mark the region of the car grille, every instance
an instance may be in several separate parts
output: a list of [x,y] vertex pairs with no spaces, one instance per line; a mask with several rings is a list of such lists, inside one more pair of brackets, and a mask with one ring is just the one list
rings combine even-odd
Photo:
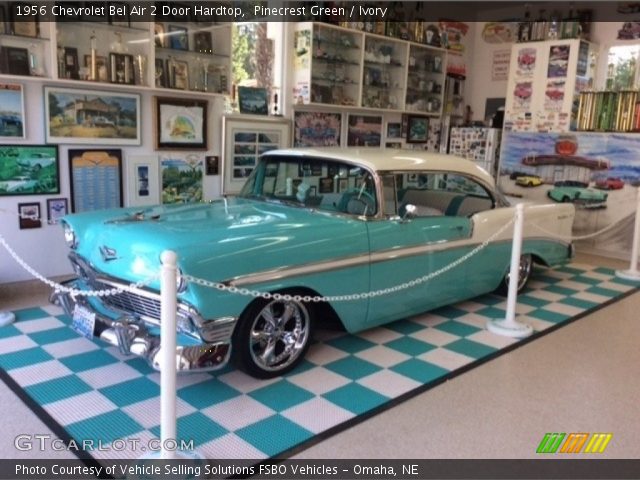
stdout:
[[[102,302],[106,305],[116,309],[142,317],[153,319],[159,321],[161,314],[161,304],[160,299],[127,291],[123,291],[122,293],[101,297]],[[100,282],[99,280],[90,280],[91,288],[98,290],[108,290],[114,288],[114,286]]]

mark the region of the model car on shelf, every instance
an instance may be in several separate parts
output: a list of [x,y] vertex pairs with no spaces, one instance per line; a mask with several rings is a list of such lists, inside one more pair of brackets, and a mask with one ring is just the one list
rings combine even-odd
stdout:
[[594,183],[595,188],[606,190],[616,190],[623,189],[625,184],[623,180],[619,178],[615,177],[606,177],[608,178],[603,178],[596,180],[595,185]]
[[[241,369],[261,379],[281,375],[301,363],[316,329],[336,322],[349,332],[356,332],[506,287],[510,262],[512,228],[503,228],[514,216],[514,209],[496,188],[492,176],[472,162],[452,156],[396,149],[276,149],[264,154],[237,197],[196,204],[169,205],[88,212],[66,216],[62,222],[72,265],[78,276],[67,285],[78,290],[113,289],[149,278],[159,272],[161,252],[174,250],[178,258],[178,345],[175,358],[180,371],[212,370],[224,366],[231,355]],[[145,287],[125,290],[112,296],[88,297],[55,291],[51,299],[64,307],[79,332],[100,338],[118,347],[122,353],[142,356],[158,367],[160,307],[159,283],[155,280]],[[552,266],[568,261],[573,250],[568,242],[557,239],[571,235],[574,205],[528,204],[518,285],[521,290],[530,276],[533,262]],[[459,265],[426,282],[404,287],[388,295],[360,295],[398,286],[445,267],[499,233],[485,248]],[[247,290],[242,294],[220,290],[221,286]],[[319,302],[317,297],[348,296]],[[549,236],[534,225],[539,224]]]
[[523,175],[516,177],[515,184],[526,187],[532,187],[539,186],[543,184],[542,180],[539,176],[535,175],[527,174],[529,175]]
[[604,207],[608,196],[605,192],[588,188],[588,183],[574,180],[563,180],[555,182],[553,188],[547,192],[548,197],[554,201],[566,203],[571,202],[587,207]]

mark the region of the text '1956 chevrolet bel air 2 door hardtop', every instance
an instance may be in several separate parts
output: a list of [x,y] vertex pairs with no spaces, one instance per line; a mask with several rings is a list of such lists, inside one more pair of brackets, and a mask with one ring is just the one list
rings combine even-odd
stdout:
[[[69,215],[62,221],[76,278],[67,285],[78,290],[107,290],[136,283],[159,273],[161,252],[172,249],[178,255],[178,345],[175,357],[179,371],[213,370],[224,366],[231,357],[243,371],[260,378],[276,377],[294,368],[306,354],[314,329],[336,319],[348,332],[356,332],[506,287],[509,270],[514,209],[496,189],[492,177],[474,163],[455,157],[421,152],[366,149],[294,149],[271,151],[263,155],[238,196],[206,203],[108,210]],[[98,336],[128,354],[140,355],[158,368],[160,309],[159,281],[155,279],[143,287],[103,296],[81,296],[59,291],[51,296],[73,317],[76,328],[88,336]],[[518,287],[523,288],[535,262],[550,266],[566,262],[572,255],[571,245],[561,239],[570,237],[575,210],[572,204],[525,205],[525,227]],[[488,241],[492,240],[468,258],[427,281],[411,282],[453,263]]]

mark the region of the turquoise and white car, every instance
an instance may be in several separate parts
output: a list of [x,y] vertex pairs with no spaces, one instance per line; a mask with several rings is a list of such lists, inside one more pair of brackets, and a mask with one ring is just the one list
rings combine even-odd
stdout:
[[[514,210],[495,188],[493,178],[474,163],[455,157],[414,151],[366,149],[292,149],[271,151],[263,155],[238,196],[209,203],[100,211],[66,216],[62,222],[77,278],[68,285],[78,289],[110,289],[143,280],[159,272],[161,252],[168,249],[177,252],[179,272],[177,365],[180,371],[212,370],[224,366],[231,356],[246,373],[262,378],[278,376],[294,368],[305,355],[315,328],[337,322],[350,333],[364,330],[505,287],[509,268]],[[109,296],[91,297],[54,293],[52,297],[71,315],[78,330],[118,346],[123,353],[142,356],[158,367],[160,300],[157,280],[146,287]],[[525,205],[526,219],[518,288],[523,288],[535,262],[552,266],[568,261],[573,251],[570,244],[556,238],[570,237],[575,207],[570,204]],[[480,252],[432,279],[382,295],[351,296],[395,287],[446,267],[496,234],[500,233]],[[211,288],[207,281],[268,296],[255,296]],[[317,297],[344,297],[316,302]]]

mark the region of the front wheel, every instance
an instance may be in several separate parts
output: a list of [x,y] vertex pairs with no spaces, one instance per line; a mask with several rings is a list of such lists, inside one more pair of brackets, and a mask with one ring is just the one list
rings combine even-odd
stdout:
[[300,363],[309,347],[313,324],[312,310],[303,303],[294,300],[256,299],[242,314],[233,336],[233,347],[235,351],[235,361],[239,368],[254,377],[263,379],[276,377],[291,370]]
[[[520,258],[518,275],[517,292],[520,293],[529,281],[531,275],[533,264],[533,257],[529,254],[523,254]],[[502,295],[508,295],[508,290],[510,279],[510,272],[508,271],[496,291]]]

